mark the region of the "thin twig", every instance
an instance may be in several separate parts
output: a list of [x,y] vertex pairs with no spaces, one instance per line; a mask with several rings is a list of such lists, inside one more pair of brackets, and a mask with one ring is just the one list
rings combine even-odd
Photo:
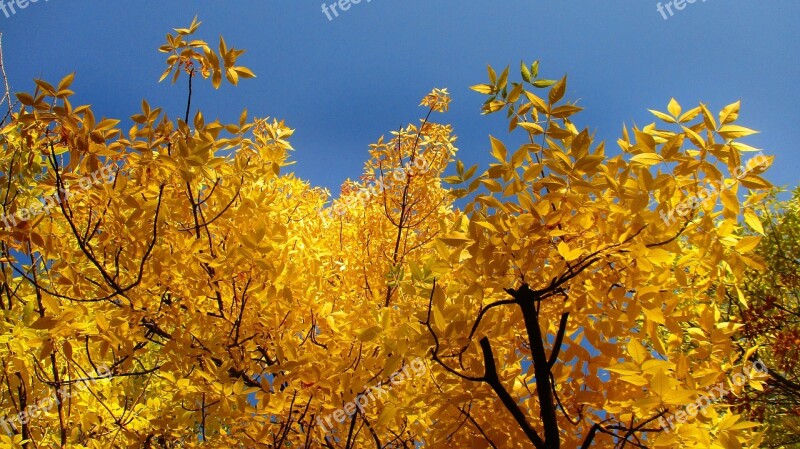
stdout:
[[[6,117],[10,116],[12,114],[13,108],[11,101],[11,93],[9,85],[7,76],[5,70],[3,59],[2,42],[2,34],[0,31],[0,75],[2,76],[5,90],[5,93],[1,99],[0,97],[0,103],[5,100],[8,105],[8,113]],[[4,117],[3,121],[6,119]]]

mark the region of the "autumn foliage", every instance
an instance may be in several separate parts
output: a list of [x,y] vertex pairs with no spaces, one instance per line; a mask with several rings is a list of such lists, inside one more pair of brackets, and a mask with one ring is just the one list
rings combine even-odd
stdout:
[[756,348],[755,354],[765,362],[770,370],[770,376],[761,388],[754,388],[740,395],[730,395],[726,400],[751,419],[768,425],[762,448],[794,448],[800,444],[800,219],[800,190],[796,189],[788,201],[780,201],[771,197],[760,206],[762,226],[750,234],[762,233],[765,237],[755,252],[762,266],[748,270],[741,289],[744,293],[745,302],[740,301],[736,292],[728,291],[728,304],[723,308],[723,312],[736,318],[742,324],[737,334],[737,350],[742,354],[749,348]]
[[[582,108],[566,100],[567,80],[540,79],[538,63],[521,65],[519,82],[489,67],[489,80],[472,88],[487,96],[484,113],[506,113],[512,137],[488,139],[493,162],[488,168],[466,167],[456,157],[454,129],[437,118],[449,108],[448,91],[437,89],[423,99],[424,119],[391,132],[370,146],[362,177],[345,182],[337,198],[288,172],[293,130],[281,120],[242,115],[236,123],[209,121],[191,107],[192,83],[209,78],[214,87],[255,76],[237,61],[243,52],[221,41],[216,49],[195,37],[199,22],[168,36],[166,77],[187,83],[187,113],[176,120],[147,102],[127,121],[95,117],[91,107],[73,104],[72,74],[55,85],[37,79],[35,92],[16,94],[20,104],[0,131],[0,198],[5,216],[19,219],[0,231],[1,307],[0,442],[4,447],[139,448],[369,448],[447,448],[760,447],[760,429],[727,401],[717,401],[682,423],[675,416],[718,383],[738,394],[760,387],[766,376],[753,372],[747,385],[733,385],[730,376],[755,360],[755,349],[738,344],[739,317],[722,312],[731,292],[745,302],[740,286],[749,268],[762,266],[752,254],[761,239],[752,216],[772,187],[761,175],[773,161],[749,167],[747,154],[756,150],[739,140],[755,132],[738,124],[738,102],[714,114],[703,104],[687,110],[672,99],[664,112],[653,111],[659,123],[625,129],[612,151],[574,120]],[[715,195],[672,222],[660,218],[710,184]],[[105,166],[114,170],[113,178],[69,195],[67,187]],[[361,408],[346,406],[378,385],[392,385]],[[40,199],[53,195],[60,200],[47,209]],[[525,141],[512,149],[503,140]],[[746,177],[731,174],[744,165]],[[420,359],[425,369],[409,370]]]

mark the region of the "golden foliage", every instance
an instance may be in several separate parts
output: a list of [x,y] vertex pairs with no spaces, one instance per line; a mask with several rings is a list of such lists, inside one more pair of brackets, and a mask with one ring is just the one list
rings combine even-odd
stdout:
[[[731,172],[750,148],[737,140],[753,132],[736,124],[739,104],[730,105],[715,117],[703,104],[686,112],[674,99],[664,112],[652,111],[665,125],[625,129],[615,156],[572,120],[581,108],[564,100],[568,80],[538,79],[538,64],[521,66],[522,83],[509,82],[508,68],[474,89],[489,96],[484,113],[507,111],[510,129],[526,138],[516,150],[491,136],[489,149],[496,161],[483,173],[456,160],[452,126],[429,121],[431,114],[449,109],[448,91],[436,89],[421,102],[429,111],[419,125],[410,124],[373,143],[361,180],[345,182],[338,200],[287,172],[292,129],[278,119],[250,119],[244,111],[237,123],[206,122],[201,112],[174,121],[145,101],[126,132],[115,119],[96,120],[90,106],[72,106],[71,74],[55,87],[39,79],[34,94],[17,94],[23,106],[0,132],[3,210],[10,225],[0,231],[2,281],[2,411],[12,435],[0,435],[4,446],[100,448],[121,447],[432,447],[606,447],[635,439],[648,447],[758,447],[752,425],[716,402],[667,433],[658,422],[671,417],[747,362],[733,357],[731,337],[739,325],[722,319],[719,306],[727,286],[736,285],[746,267],[760,266],[749,254],[759,241],[737,234],[770,184],[760,176],[772,159],[736,177]],[[214,87],[254,75],[235,63],[243,51],[230,49],[221,38],[217,54],[202,40],[189,40],[200,24],[196,20],[160,47],[168,56],[165,74],[209,77]],[[111,181],[97,179],[77,193],[65,194],[65,188],[104,168],[116,174]],[[677,214],[673,211],[707,184],[715,196]],[[392,385],[361,409],[347,406],[377,385]],[[408,365],[420,358],[426,362],[424,375],[409,376]],[[54,199],[53,207],[30,212],[46,195]],[[457,197],[466,202],[462,211],[453,205]],[[453,164],[457,175],[442,175]]]

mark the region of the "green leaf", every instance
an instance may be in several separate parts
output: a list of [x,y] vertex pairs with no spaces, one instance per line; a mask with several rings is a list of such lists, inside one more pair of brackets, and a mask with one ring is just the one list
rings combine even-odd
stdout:
[[521,73],[522,79],[526,82],[530,83],[532,78],[531,77],[531,73],[527,66],[525,62],[523,62],[525,61],[521,62]]
[[536,80],[532,82],[532,85],[537,88],[545,88],[549,87],[553,85],[558,81],[555,80],[544,79],[540,80]]

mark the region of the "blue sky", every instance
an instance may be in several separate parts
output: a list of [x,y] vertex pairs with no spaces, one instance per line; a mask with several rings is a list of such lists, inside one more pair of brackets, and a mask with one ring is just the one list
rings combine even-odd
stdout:
[[587,126],[614,149],[623,124],[652,122],[648,107],[663,110],[672,95],[687,107],[702,101],[716,109],[740,99],[744,102],[740,122],[763,132],[745,141],[779,157],[767,177],[777,185],[797,185],[800,88],[800,3],[795,0],[697,0],[664,21],[654,0],[549,0],[467,1],[437,0],[363,0],[330,21],[322,11],[322,0],[157,1],[41,0],[0,19],[7,70],[13,91],[32,91],[35,76],[54,82],[73,70],[76,74],[74,103],[94,105],[96,114],[125,119],[138,111],[141,99],[165,108],[173,118],[183,114],[186,87],[157,82],[166,56],[156,51],[171,28],[187,26],[196,14],[204,22],[197,35],[215,44],[222,33],[229,45],[249,50],[238,60],[259,76],[219,91],[197,88],[193,106],[201,108],[206,118],[235,121],[243,107],[253,115],[283,118],[295,129],[293,170],[301,177],[337,192],[342,179],[359,177],[369,144],[402,123],[415,122],[425,112],[416,105],[432,87],[447,87],[453,95],[450,113],[436,119],[454,124],[460,158],[469,163],[488,163],[489,133],[501,138],[507,135],[503,116],[481,117],[482,96],[467,88],[486,79],[486,65],[518,67],[520,60],[541,59],[541,76],[554,78],[569,74],[569,97],[588,109],[576,119],[578,126]]

